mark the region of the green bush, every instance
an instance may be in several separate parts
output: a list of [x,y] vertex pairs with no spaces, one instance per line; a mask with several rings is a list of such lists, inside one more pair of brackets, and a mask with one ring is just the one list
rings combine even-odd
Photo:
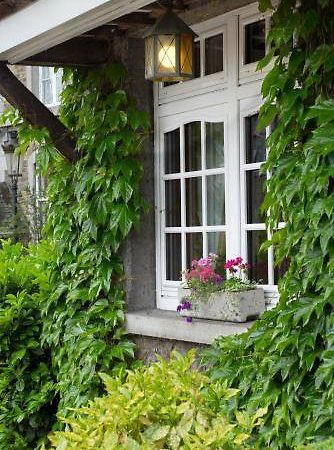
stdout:
[[47,283],[47,273],[42,266],[42,262],[46,253],[50,256],[50,249],[44,243],[39,248],[30,247],[28,252],[19,244],[12,245],[8,242],[1,241],[2,248],[0,252],[0,450],[21,450],[35,448],[43,441],[53,422],[53,410],[54,386],[50,366],[50,355],[47,349],[41,346],[41,330],[42,326],[39,308],[40,293],[45,290]]
[[317,443],[312,444],[305,446],[299,447],[298,450],[334,450],[334,438],[331,438],[331,439]]
[[90,402],[89,406],[81,408],[76,417],[66,421],[70,431],[58,432],[50,436],[53,447],[59,450],[87,450],[140,449],[144,450],[167,449],[201,450],[206,449],[244,449],[252,429],[260,424],[264,410],[260,410],[251,418],[240,412],[236,412],[236,421],[229,421],[217,410],[220,402],[233,402],[234,397],[238,394],[236,390],[227,389],[221,386],[210,385],[209,379],[197,370],[192,369],[194,362],[195,354],[192,350],[184,357],[174,352],[169,362],[159,358],[158,362],[149,367],[141,367],[134,371],[129,371],[125,381],[120,377],[112,378],[106,375],[102,375],[107,391],[107,395]]

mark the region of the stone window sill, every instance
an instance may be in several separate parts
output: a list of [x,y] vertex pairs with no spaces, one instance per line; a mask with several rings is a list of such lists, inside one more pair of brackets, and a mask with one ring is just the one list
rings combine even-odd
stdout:
[[211,344],[216,337],[236,334],[240,334],[246,331],[251,326],[253,322],[241,323],[236,323],[198,319],[194,319],[192,323],[187,323],[184,318],[179,316],[176,312],[154,309],[148,309],[144,310],[136,311],[126,313],[126,331],[130,334],[146,336],[164,339],[169,339],[204,344]]

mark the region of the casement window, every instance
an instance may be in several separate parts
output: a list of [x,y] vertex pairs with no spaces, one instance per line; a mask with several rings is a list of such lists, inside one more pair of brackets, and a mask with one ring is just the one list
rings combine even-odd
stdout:
[[258,112],[262,102],[260,94],[261,82],[266,73],[255,73],[257,62],[266,54],[265,35],[268,29],[269,17],[258,14],[256,5],[251,5],[198,25],[194,29],[199,35],[196,49],[197,65],[197,79],[169,86],[160,85],[155,94],[156,160],[157,262],[157,308],[176,310],[181,273],[190,266],[192,259],[207,255],[211,252],[217,252],[225,258],[243,256],[251,265],[250,276],[263,286],[268,297],[272,297],[277,290],[276,285],[280,270],[274,268],[273,248],[262,252],[261,247],[268,237],[264,216],[260,207],[265,195],[265,180],[271,175],[263,172],[261,168],[267,157],[266,138],[270,130],[257,131]]
[[55,71],[53,67],[39,67],[39,96],[41,101],[47,106],[55,106],[59,105],[60,101],[60,94],[62,90],[62,68]]

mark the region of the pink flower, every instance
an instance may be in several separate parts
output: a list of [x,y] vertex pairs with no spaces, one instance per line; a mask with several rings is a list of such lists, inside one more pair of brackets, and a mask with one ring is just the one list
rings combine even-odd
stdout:
[[206,267],[211,267],[212,265],[212,260],[209,256],[208,258],[201,258],[198,262],[198,266],[203,268]]
[[211,267],[204,267],[200,273],[200,280],[205,283],[207,283],[214,278],[215,274],[215,273]]

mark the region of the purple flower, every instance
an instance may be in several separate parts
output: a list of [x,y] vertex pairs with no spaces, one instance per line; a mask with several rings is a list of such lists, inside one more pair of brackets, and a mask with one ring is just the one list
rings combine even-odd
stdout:
[[182,308],[182,305],[179,304],[177,307],[177,312],[180,312]]
[[192,323],[193,319],[192,317],[186,317],[186,321],[189,323]]
[[188,310],[192,309],[192,303],[188,301],[184,301],[181,306],[181,309],[184,310]]
[[223,277],[221,275],[217,274],[216,273],[215,280],[216,284],[221,284],[223,281]]

